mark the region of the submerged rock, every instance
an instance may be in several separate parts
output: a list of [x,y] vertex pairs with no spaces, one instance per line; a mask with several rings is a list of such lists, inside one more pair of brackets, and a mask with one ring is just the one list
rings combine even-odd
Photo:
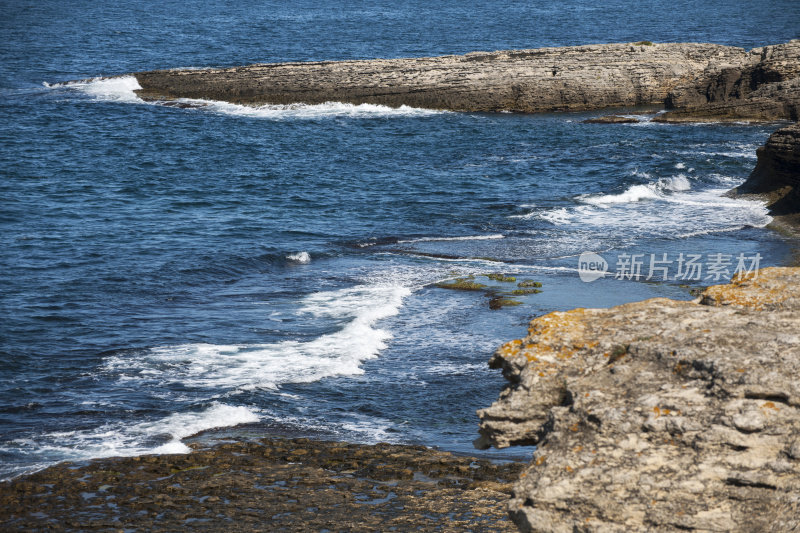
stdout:
[[632,123],[636,123],[640,121],[635,118],[631,117],[627,117],[616,115],[608,115],[604,116],[588,119],[584,120],[583,123],[592,124],[611,124]]
[[490,280],[501,282],[509,283],[516,282],[516,277],[512,276],[507,276],[504,274],[500,274],[495,273],[491,274],[488,274],[487,277]]
[[489,304],[489,309],[496,310],[504,308],[502,307],[517,306],[522,305],[522,302],[511,298],[501,296],[499,297],[495,297],[490,299]]
[[458,278],[454,280],[445,282],[439,282],[435,284],[436,287],[453,290],[470,291],[477,291],[485,289],[487,285],[479,283],[470,278]]
[[698,301],[688,302],[658,298],[607,309],[583,309],[549,314],[531,321],[528,337],[505,344],[491,358],[491,367],[502,369],[510,384],[494,405],[479,412],[481,422],[479,446],[538,445],[534,459],[514,487],[508,513],[521,530],[543,532],[590,531],[797,531],[800,526],[800,366],[800,268],[771,268],[762,270],[756,279],[738,277],[732,285],[709,287]]

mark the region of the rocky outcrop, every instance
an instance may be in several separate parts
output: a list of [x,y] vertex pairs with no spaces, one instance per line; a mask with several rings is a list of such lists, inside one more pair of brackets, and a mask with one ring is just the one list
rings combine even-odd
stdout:
[[607,309],[583,309],[552,313],[532,320],[527,338],[506,343],[493,355],[491,366],[502,369],[510,384],[495,404],[481,411],[480,447],[537,444],[534,459],[514,487],[508,513],[522,531],[553,532],[592,531],[798,531],[800,523],[800,349],[800,268],[763,269],[756,279],[739,277],[730,285],[711,287],[695,302],[654,299]]
[[729,193],[731,196],[754,195],[766,200],[772,214],[784,228],[795,228],[800,226],[800,122],[778,130],[770,136],[765,145],[757,150],[758,161],[755,169],[746,182]]
[[634,43],[471,53],[467,55],[405,59],[265,64],[219,69],[194,69],[149,71],[134,74],[142,88],[138,93],[144,99],[202,98],[245,104],[315,104],[331,101],[380,104],[396,107],[401,105],[461,111],[507,111],[530,112],[580,110],[662,103],[673,90],[705,75],[752,63],[753,55],[739,48],[708,44],[657,44],[642,42]]
[[667,97],[665,103],[672,110],[654,119],[660,122],[735,121],[752,121],[797,120],[800,115],[800,40],[794,40],[784,44],[753,49],[739,65],[707,69],[701,76],[675,88]]

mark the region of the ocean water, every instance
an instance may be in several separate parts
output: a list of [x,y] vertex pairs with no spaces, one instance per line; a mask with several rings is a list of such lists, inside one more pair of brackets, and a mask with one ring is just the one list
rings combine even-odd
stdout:
[[[665,12],[661,2],[482,3],[473,7],[454,2],[212,2],[4,2],[0,31],[0,225],[2,280],[0,301],[0,479],[58,462],[104,456],[188,451],[181,439],[206,429],[243,425],[247,431],[296,434],[363,442],[414,442],[466,453],[477,434],[476,409],[490,405],[504,385],[499,372],[487,369],[486,360],[500,343],[523,336],[529,319],[553,310],[610,305],[656,296],[690,299],[689,287],[712,284],[715,280],[603,279],[584,284],[577,274],[580,253],[599,252],[613,268],[624,254],[675,260],[681,255],[761,257],[761,266],[787,263],[797,244],[764,227],[770,220],[762,204],[720,197],[745,179],[755,164],[755,150],[778,125],[660,125],[645,113],[636,124],[594,125],[580,122],[599,113],[526,115],[460,113],[337,103],[249,108],[214,101],[183,109],[144,103],[135,96],[136,78],[72,82],[154,68],[218,66],[270,61],[416,56],[487,50],[641,40],[715,42],[748,48],[800,37],[800,4],[791,0],[748,3],[677,1]],[[506,292],[516,286],[482,277],[493,272],[542,282],[542,293],[518,296],[521,305],[490,310],[487,294],[440,289],[436,282],[466,276]],[[528,452],[482,452],[499,457]]]

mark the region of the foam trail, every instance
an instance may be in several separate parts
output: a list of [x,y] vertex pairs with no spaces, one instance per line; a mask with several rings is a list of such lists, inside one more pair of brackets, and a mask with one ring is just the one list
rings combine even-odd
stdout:
[[58,457],[62,460],[84,460],[94,458],[173,453],[188,453],[192,450],[180,440],[208,429],[258,422],[261,418],[259,412],[249,407],[228,405],[215,402],[203,411],[176,413],[161,419],[134,424],[116,423],[107,424],[91,430],[72,431],[48,433],[31,439],[18,439],[4,444],[0,450],[12,448],[33,457],[42,457],[41,461],[29,461],[32,466],[22,471],[10,472],[10,477],[39,470],[56,463],[49,458]]
[[489,235],[468,236],[454,237],[425,237],[414,239],[396,241],[398,243],[407,243],[430,242],[460,241],[485,240],[493,240],[506,238],[501,234],[493,234]]
[[97,78],[73,82],[53,84],[43,83],[47,88],[58,89],[65,88],[79,91],[99,101],[111,101],[129,103],[144,103],[144,101],[136,95],[135,91],[141,89],[137,79],[132,76],[120,76],[122,77],[102,78]]
[[283,383],[307,383],[334,376],[363,374],[360,363],[377,356],[391,336],[390,332],[374,327],[377,321],[396,314],[411,289],[395,286],[362,286],[348,289],[316,293],[305,298],[300,313],[347,323],[340,329],[307,342],[287,341],[269,344],[226,345],[204,344],[189,344],[154,348],[139,356],[112,356],[105,361],[105,371],[117,374],[120,381],[148,382],[154,386],[178,384],[185,387],[212,389],[237,389],[274,388]]
[[[597,234],[615,233],[640,236],[648,235],[672,238],[686,238],[705,234],[731,231],[748,226],[763,227],[772,221],[765,204],[759,201],[723,196],[729,188],[694,191],[687,189],[690,185],[685,176],[679,175],[669,179],[645,185],[633,185],[621,194],[611,195],[589,196],[582,195],[575,198],[577,205],[548,209],[541,209],[513,217],[521,220],[540,219],[556,226],[578,225],[582,230]],[[720,177],[717,181],[725,181],[725,177]]]
[[377,117],[427,116],[445,113],[445,111],[409,107],[404,105],[397,108],[374,104],[354,104],[338,102],[327,102],[320,104],[303,104],[247,106],[220,101],[189,99],[179,99],[178,102],[182,102],[206,111],[229,115],[275,120],[331,118],[340,117],[366,118]]

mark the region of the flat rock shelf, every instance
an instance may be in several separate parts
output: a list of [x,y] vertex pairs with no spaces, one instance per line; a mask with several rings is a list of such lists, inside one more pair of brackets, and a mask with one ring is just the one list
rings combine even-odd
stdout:
[[388,445],[362,445],[301,439],[270,438],[254,440],[230,440],[209,448],[194,443],[195,451],[184,455],[159,455],[95,460],[80,464],[64,463],[16,480],[0,484],[0,524],[4,530],[27,531],[55,530],[78,531],[130,530],[145,531],[207,530],[212,531],[464,531],[471,530],[507,532],[516,530],[505,514],[504,503],[509,496],[512,481],[517,478],[524,465],[516,462],[498,462],[454,455],[420,446]]

